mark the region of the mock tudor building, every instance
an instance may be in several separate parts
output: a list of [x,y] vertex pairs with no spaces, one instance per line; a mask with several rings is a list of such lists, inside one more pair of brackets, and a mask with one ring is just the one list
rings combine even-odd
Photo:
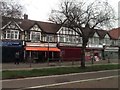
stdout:
[[111,46],[110,48],[109,46],[110,50],[112,48],[112,51],[114,48],[114,53],[115,51],[114,55],[111,56],[114,58],[118,56],[119,60],[120,58],[120,27],[118,28],[116,28],[109,31],[109,35],[110,34],[112,39]]
[[2,56],[3,62],[13,61],[14,57],[16,51],[20,51],[22,53],[20,54],[22,61],[23,59],[23,54],[22,52],[24,48],[23,45],[23,39],[24,31],[19,25],[19,24],[21,20],[17,19],[7,18],[3,17],[2,20],[2,26],[1,31],[2,29],[1,34],[2,32],[1,36],[2,42],[1,41],[2,51]]
[[[14,56],[16,51],[19,51],[21,56],[21,61],[25,61],[24,62],[30,59],[32,59],[32,61],[40,62],[49,60],[53,61],[55,60],[59,60],[59,58],[63,58],[61,59],[65,61],[74,60],[80,60],[81,56],[82,40],[81,34],[86,34],[87,36],[88,31],[86,30],[81,31],[77,27],[76,30],[73,30],[64,26],[59,25],[57,24],[46,22],[31,20],[28,19],[28,16],[25,15],[24,17],[26,18],[22,19],[17,19],[5,17],[1,18],[3,19],[2,24],[2,34],[1,38],[2,40],[1,45],[3,49],[2,52],[3,58],[2,56],[3,62],[9,62],[14,60]],[[118,39],[120,44],[120,37],[118,38],[114,38],[111,33],[104,30],[101,30],[93,29],[86,49],[86,60],[90,60],[90,58],[91,54],[104,58],[105,56],[105,54],[109,54],[110,55],[112,53],[107,53],[109,51],[117,53],[118,51]],[[58,45],[59,43],[59,47],[57,47]]]

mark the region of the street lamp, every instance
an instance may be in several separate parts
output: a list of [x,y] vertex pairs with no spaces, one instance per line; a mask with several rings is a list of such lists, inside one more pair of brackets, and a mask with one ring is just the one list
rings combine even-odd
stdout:
[[105,43],[103,43],[103,47],[102,54],[103,60],[105,60]]
[[94,64],[94,52],[91,48],[91,63]]
[[49,64],[49,35],[47,35],[48,41],[48,49],[47,58],[48,66]]
[[25,62],[26,54],[25,47],[26,45],[25,40],[23,40],[22,45],[23,49],[22,47],[23,51],[23,59]]

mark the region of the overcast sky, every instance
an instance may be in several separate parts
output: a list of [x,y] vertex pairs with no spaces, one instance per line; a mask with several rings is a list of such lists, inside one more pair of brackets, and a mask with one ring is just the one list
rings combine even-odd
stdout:
[[[57,4],[62,0],[18,0],[24,5],[26,9],[25,13],[26,12],[27,15],[28,13],[28,18],[34,20],[44,21],[48,21],[49,15],[52,9],[57,9],[55,8],[59,5]],[[118,11],[118,3],[120,0],[102,0],[104,1],[108,1],[109,5],[110,3],[111,5],[115,10],[117,14]],[[89,2],[93,2],[95,0],[89,0]]]

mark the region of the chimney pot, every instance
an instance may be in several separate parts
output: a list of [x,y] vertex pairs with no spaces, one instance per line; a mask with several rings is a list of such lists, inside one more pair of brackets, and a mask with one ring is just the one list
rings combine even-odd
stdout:
[[28,19],[28,15],[26,14],[24,14],[24,19]]

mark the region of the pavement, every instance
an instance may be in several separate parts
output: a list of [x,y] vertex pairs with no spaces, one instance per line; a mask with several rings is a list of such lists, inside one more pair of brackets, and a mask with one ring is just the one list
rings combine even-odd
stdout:
[[[26,70],[31,69],[38,69],[47,68],[62,67],[78,66],[80,66],[80,61],[73,61],[75,62],[71,61],[67,62],[63,61],[61,62],[51,62],[47,63],[49,62],[39,63],[21,63],[17,64],[11,63],[4,63],[0,65],[1,67],[2,65],[2,70],[23,70],[28,69]],[[94,64],[91,63],[91,61],[86,61],[86,66],[91,65],[106,64],[116,64],[120,61],[117,59],[110,59],[110,62],[107,60],[94,61]]]

